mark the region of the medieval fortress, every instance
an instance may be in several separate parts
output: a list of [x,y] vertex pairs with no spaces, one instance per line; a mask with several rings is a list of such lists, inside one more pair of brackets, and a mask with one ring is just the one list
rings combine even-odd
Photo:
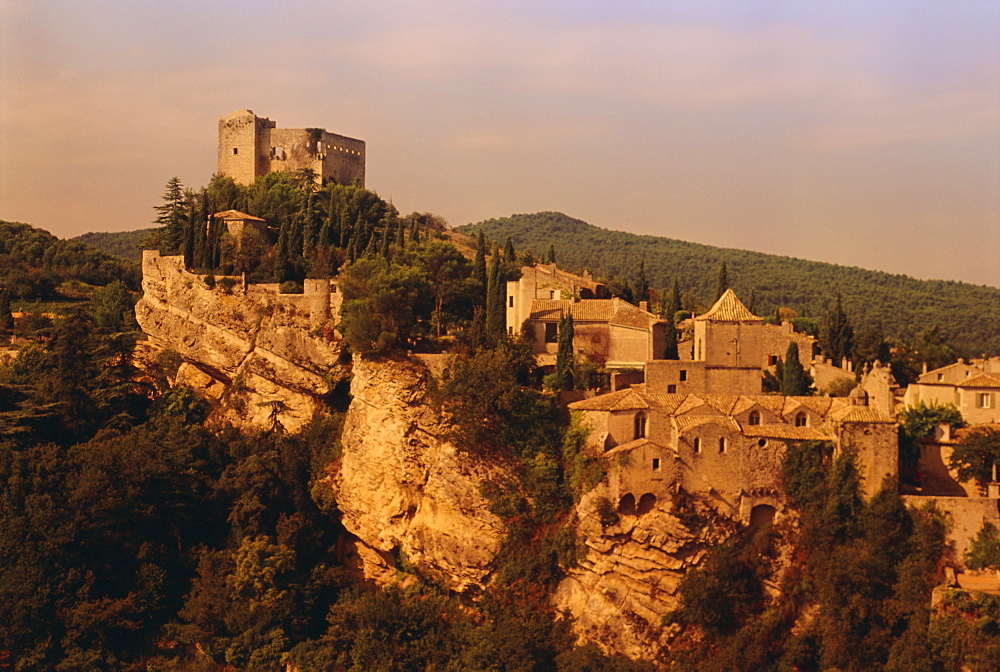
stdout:
[[218,173],[232,177],[237,183],[248,185],[267,173],[280,171],[291,172],[311,170],[319,181],[333,181],[339,184],[365,186],[365,141],[329,132],[322,128],[278,129],[275,122],[265,117],[258,117],[251,110],[242,109],[220,118],[218,124]]

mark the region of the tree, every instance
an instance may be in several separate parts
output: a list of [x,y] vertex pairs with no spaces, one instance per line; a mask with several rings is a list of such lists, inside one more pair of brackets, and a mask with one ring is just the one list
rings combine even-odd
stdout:
[[340,283],[344,296],[341,312],[342,318],[339,328],[345,339],[354,351],[366,355],[380,356],[406,347],[417,324],[417,319],[421,312],[421,299],[429,291],[426,276],[415,267],[390,264],[379,256],[363,258],[343,268]]
[[853,348],[853,328],[842,307],[841,295],[838,293],[833,307],[825,314],[821,327],[819,340],[825,356],[831,359],[835,365],[839,366],[843,359],[850,356]]
[[430,239],[415,250],[416,262],[423,270],[432,288],[435,299],[434,318],[436,335],[439,339],[442,335],[443,309],[446,299],[457,291],[458,282],[469,276],[469,263],[461,253],[451,244],[440,240]]
[[8,332],[13,330],[14,326],[14,319],[11,310],[11,296],[9,291],[5,288],[0,288],[0,332]]
[[791,341],[788,346],[782,368],[781,393],[786,396],[804,396],[809,394],[809,384],[808,375],[803,369],[799,361],[799,352],[798,345],[795,341]]
[[556,263],[556,259],[555,248],[554,243],[550,243],[545,257],[545,263],[552,264]]
[[981,484],[997,480],[997,472],[1000,467],[1000,430],[985,426],[979,426],[972,428],[963,436],[954,450],[950,459],[951,468],[957,469],[959,480],[966,481],[974,479]]
[[472,276],[482,295],[484,297],[483,301],[485,304],[485,297],[487,288],[488,280],[486,259],[487,251],[487,245],[484,233],[480,230],[477,237],[476,252],[473,264]]
[[670,300],[666,313],[667,319],[674,323],[674,317],[682,308],[681,294],[680,293],[678,280],[675,276],[673,283]]
[[992,523],[985,521],[974,539],[970,548],[966,554],[966,563],[969,569],[978,570],[983,569],[1000,570],[1000,533]]
[[568,313],[560,316],[558,337],[556,367],[557,389],[565,391],[574,389],[575,376],[574,363],[574,351],[573,346],[574,330],[572,314]]
[[713,300],[713,303],[721,297],[729,287],[726,263],[724,259],[720,264],[717,276],[715,291],[715,296]]
[[678,336],[677,329],[672,319],[668,319],[665,328],[665,342],[663,358],[669,360],[679,360],[678,341]]
[[109,332],[120,332],[125,330],[127,325],[131,327],[134,323],[134,303],[126,285],[123,281],[117,280],[95,292],[91,301],[91,313],[96,326]]
[[911,476],[916,469],[920,456],[920,442],[934,436],[935,431],[940,424],[947,423],[953,428],[961,427],[964,423],[960,412],[953,404],[940,405],[919,403],[906,408],[901,412],[899,417],[901,424],[899,435],[900,461],[901,471]]
[[635,298],[636,302],[649,301],[649,284],[645,270],[645,263],[644,258],[640,260],[639,270],[636,283]]
[[486,315],[486,343],[493,346],[502,339],[505,333],[506,313],[505,303],[506,285],[501,269],[501,261],[499,249],[495,247],[490,260],[488,273]]
[[154,222],[163,228],[162,240],[167,251],[180,251],[184,243],[187,220],[187,205],[183,186],[178,176],[168,179],[163,196],[163,204],[153,207],[158,214]]

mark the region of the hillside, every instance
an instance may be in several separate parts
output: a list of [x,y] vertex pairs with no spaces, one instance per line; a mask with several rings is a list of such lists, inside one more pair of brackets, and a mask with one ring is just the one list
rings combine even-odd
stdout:
[[151,228],[132,231],[116,232],[89,232],[72,239],[110,255],[136,261],[140,261],[142,257],[143,242],[157,229]]
[[640,260],[644,259],[647,278],[654,289],[670,288],[676,276],[685,299],[685,307],[704,309],[710,301],[720,263],[726,261],[730,285],[745,300],[755,291],[757,314],[770,315],[779,307],[790,307],[805,316],[821,317],[839,291],[845,309],[856,326],[880,327],[887,336],[911,339],[928,328],[937,327],[946,340],[967,355],[1000,354],[1000,334],[996,328],[1000,305],[1000,289],[952,281],[922,281],[907,276],[743,250],[721,248],[666,238],[603,229],[557,212],[515,215],[459,227],[460,231],[471,234],[482,229],[488,237],[501,243],[509,236],[517,248],[528,250],[541,259],[552,243],[558,264],[570,270],[588,268],[599,276],[625,276],[634,284]]

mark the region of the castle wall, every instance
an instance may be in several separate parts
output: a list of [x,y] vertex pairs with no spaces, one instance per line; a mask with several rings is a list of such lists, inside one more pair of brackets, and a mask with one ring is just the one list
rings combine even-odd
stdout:
[[989,522],[1000,529],[1000,513],[998,513],[998,500],[989,498],[910,496],[902,496],[907,505],[918,508],[932,504],[939,510],[948,513],[948,539],[954,543],[954,559],[961,570],[965,565],[965,554],[969,550],[976,535],[985,523]]
[[898,478],[898,431],[895,423],[851,422],[842,424],[837,431],[839,448],[851,448],[855,450],[858,458],[858,465],[863,481],[863,489],[865,496],[869,498],[881,489],[884,479],[888,477],[894,480]]
[[646,391],[651,394],[759,394],[761,390],[761,373],[759,368],[734,368],[709,366],[703,361],[681,360],[655,360],[646,363]]
[[740,367],[760,367],[762,362],[761,333],[761,323],[728,322],[715,320],[694,320],[695,360],[704,361],[711,366]]
[[270,119],[257,117],[250,110],[242,110],[218,119],[218,173],[232,177],[234,181],[243,184],[251,184],[259,177],[267,173],[269,169],[267,158],[269,150],[269,133],[275,124]]

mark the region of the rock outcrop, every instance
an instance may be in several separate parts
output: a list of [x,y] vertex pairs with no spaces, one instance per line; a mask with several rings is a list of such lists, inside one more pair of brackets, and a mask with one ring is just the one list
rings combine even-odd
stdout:
[[276,284],[245,284],[241,278],[222,278],[206,285],[206,277],[187,272],[181,256],[162,256],[155,250],[146,250],[143,257],[143,296],[136,306],[137,321],[148,338],[147,349],[176,351],[183,360],[174,382],[198,388],[216,404],[212,420],[246,428],[264,428],[277,421],[292,432],[308,421],[333,384],[346,377],[348,367],[340,361],[342,344],[333,331],[339,318],[340,295],[329,280],[306,280],[304,294],[280,294]]
[[366,576],[382,583],[395,577],[395,568],[402,568],[460,592],[476,590],[485,583],[504,534],[502,522],[488,510],[488,504],[479,491],[483,482],[511,477],[499,467],[485,465],[457,450],[448,438],[449,423],[429,404],[426,368],[407,362],[370,362],[355,358],[351,388],[352,399],[342,433],[342,457],[325,482],[333,488],[345,528],[359,539],[358,553]]
[[735,522],[721,517],[709,506],[689,496],[657,501],[619,512],[615,523],[602,527],[599,512],[601,502],[607,507],[608,488],[603,484],[583,498],[577,509],[579,518],[578,537],[586,546],[586,554],[559,585],[554,598],[556,609],[569,611],[580,643],[595,643],[607,652],[651,660],[670,643],[672,631],[663,625],[663,616],[680,606],[677,589],[686,572],[701,563],[709,547],[716,545],[733,531]]

